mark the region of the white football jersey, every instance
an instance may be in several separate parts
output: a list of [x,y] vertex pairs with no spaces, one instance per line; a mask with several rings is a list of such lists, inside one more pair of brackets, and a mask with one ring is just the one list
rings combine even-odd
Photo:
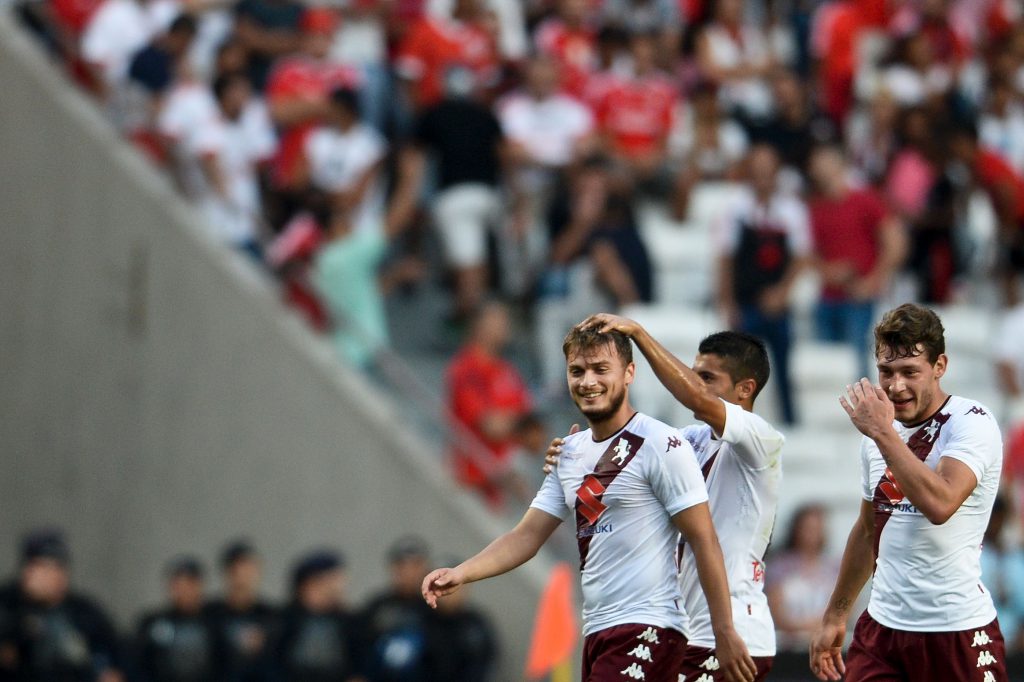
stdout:
[[982,627],[997,617],[989,590],[982,584],[980,562],[981,546],[999,484],[1003,450],[1000,430],[990,410],[975,401],[951,395],[937,413],[922,423],[909,428],[897,422],[893,424],[912,452],[934,471],[942,457],[952,457],[964,463],[975,474],[978,484],[958,510],[943,525],[933,525],[905,496],[887,466],[876,444],[865,437],[861,446],[863,497],[874,506],[875,526],[874,548],[876,560],[868,611],[879,624],[898,630],[928,632],[950,632]]
[[670,518],[678,512],[707,501],[707,492],[692,449],[678,430],[638,412],[619,433],[596,443],[589,429],[566,438],[557,468],[548,475],[531,506],[562,519],[574,513],[582,572],[584,636],[616,625],[632,623],[666,627],[686,633],[686,617],[680,608],[674,551],[679,534]]
[[[781,453],[785,438],[763,418],[735,404],[723,401],[727,410],[724,432],[720,438],[715,436],[710,426],[701,424],[686,427],[681,432],[693,447],[706,480],[712,517],[723,553],[729,583],[735,628],[753,656],[774,656],[776,649],[774,625],[763,590],[765,577],[764,555],[771,538],[775,520],[781,474]],[[684,609],[689,618],[688,643],[696,646],[714,648],[715,642],[709,608],[698,578],[695,555],[683,541],[679,549],[680,572],[679,577]]]

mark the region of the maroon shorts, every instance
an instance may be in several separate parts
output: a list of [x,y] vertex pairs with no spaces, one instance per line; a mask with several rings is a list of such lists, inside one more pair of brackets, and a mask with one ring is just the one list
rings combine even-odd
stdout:
[[892,682],[896,680],[910,682],[1008,682],[1005,660],[1005,646],[997,619],[982,628],[953,632],[915,632],[896,630],[880,625],[865,611],[857,622],[846,662],[846,682]]
[[648,682],[677,682],[686,644],[685,636],[673,629],[639,624],[623,624],[604,629],[587,636],[584,642],[582,673],[582,682],[628,682],[632,680],[644,680]]
[[[686,682],[720,682],[726,679],[723,671],[719,669],[717,658],[714,649],[688,645],[685,650],[683,665],[680,670]],[[766,679],[774,661],[774,657],[752,657],[757,671],[755,682],[761,682]]]

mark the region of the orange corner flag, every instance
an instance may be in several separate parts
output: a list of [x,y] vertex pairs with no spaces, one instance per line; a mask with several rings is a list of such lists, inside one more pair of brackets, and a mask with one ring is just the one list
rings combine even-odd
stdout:
[[572,583],[573,577],[571,568],[565,563],[559,563],[553,569],[539,603],[526,668],[526,678],[534,680],[550,675],[555,679],[568,679],[569,662],[575,651],[578,630]]

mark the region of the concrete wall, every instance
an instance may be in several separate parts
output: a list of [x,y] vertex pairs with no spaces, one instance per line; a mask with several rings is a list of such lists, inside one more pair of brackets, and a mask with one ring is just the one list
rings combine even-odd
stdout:
[[[383,554],[388,543],[404,532],[423,533],[439,551],[468,555],[505,527],[446,481],[439,454],[403,426],[403,417],[371,384],[336,364],[327,344],[311,337],[277,302],[274,290],[248,263],[206,240],[196,215],[176,198],[167,182],[115,136],[99,116],[0,11],[0,458],[0,574],[14,569],[18,534],[43,522],[67,527],[73,546],[75,583],[106,601],[123,621],[160,598],[159,568],[170,554],[192,549],[211,560],[225,538],[246,534],[267,554],[267,592],[279,596],[291,556],[313,545],[336,545],[349,555],[355,597],[363,596],[385,581]],[[500,625],[506,643],[504,680],[519,678],[544,564],[538,563],[474,588],[476,598]]]

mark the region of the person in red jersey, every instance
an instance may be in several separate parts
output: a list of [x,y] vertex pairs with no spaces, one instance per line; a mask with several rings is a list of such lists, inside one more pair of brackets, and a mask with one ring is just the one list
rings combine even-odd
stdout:
[[356,88],[359,84],[359,74],[351,67],[333,62],[328,57],[333,34],[339,19],[333,10],[321,7],[308,9],[301,20],[303,33],[300,53],[279,62],[270,75],[266,91],[271,117],[280,130],[280,144],[273,168],[273,184],[284,192],[298,192],[304,188],[307,180],[304,170],[303,153],[306,139],[316,126],[328,118],[331,109],[330,92],[342,88]]
[[559,65],[561,73],[561,88],[567,94],[579,99],[584,99],[588,81],[592,73],[597,69],[598,61],[595,28],[587,22],[590,5],[589,0],[562,0],[558,6],[558,14],[542,22],[535,31],[534,40],[538,54],[552,58]]
[[473,74],[476,87],[494,86],[499,76],[499,59],[495,34],[481,6],[480,0],[456,0],[450,19],[426,15],[413,24],[398,50],[395,65],[398,75],[410,83],[412,88],[412,100],[415,107],[421,110],[439,102],[445,93],[444,83],[447,72],[454,67],[466,68]]
[[[947,394],[939,384],[948,366],[942,322],[932,310],[908,302],[886,313],[874,330],[878,385],[865,378],[848,387],[839,401],[862,436],[862,500],[859,517],[850,534],[833,593],[810,647],[810,667],[819,680],[874,681],[934,682],[942,679],[963,682],[1007,682],[1005,648],[991,594],[981,580],[981,544],[998,490],[1002,463],[1002,439],[997,421],[987,407],[971,399]],[[849,611],[869,577],[872,581],[869,605],[857,623],[845,664],[841,652]]]

